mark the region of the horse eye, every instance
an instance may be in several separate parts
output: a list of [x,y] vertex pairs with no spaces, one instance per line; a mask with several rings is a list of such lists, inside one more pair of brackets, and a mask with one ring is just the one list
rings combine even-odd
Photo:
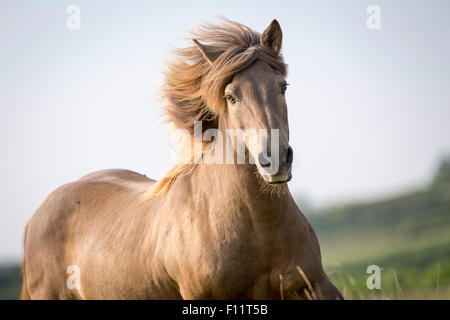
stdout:
[[236,101],[234,97],[230,95],[226,95],[225,97],[226,101],[232,104],[235,104]]
[[281,94],[284,95],[287,89],[288,84],[287,83],[283,83],[281,87]]

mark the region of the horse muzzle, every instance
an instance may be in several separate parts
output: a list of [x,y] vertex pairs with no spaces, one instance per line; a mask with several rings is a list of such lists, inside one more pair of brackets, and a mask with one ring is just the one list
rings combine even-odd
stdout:
[[293,151],[291,147],[288,147],[285,151],[280,152],[280,156],[279,160],[283,161],[278,161],[269,157],[265,157],[262,153],[259,154],[258,159],[258,169],[261,175],[267,183],[272,184],[280,184],[285,183],[291,180],[292,176],[291,170],[292,170],[293,155]]

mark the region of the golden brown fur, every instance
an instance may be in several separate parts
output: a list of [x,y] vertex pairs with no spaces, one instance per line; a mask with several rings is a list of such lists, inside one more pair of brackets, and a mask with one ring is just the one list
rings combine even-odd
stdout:
[[[334,299],[342,297],[323,271],[318,240],[311,226],[297,206],[286,183],[291,177],[293,151],[289,144],[289,130],[285,95],[285,69],[279,54],[283,32],[275,19],[258,39],[258,34],[243,26],[228,22],[222,27],[205,26],[197,35],[200,41],[214,39],[212,43],[198,45],[183,51],[187,59],[177,62],[180,67],[169,72],[167,94],[170,98],[167,106],[168,118],[180,127],[186,128],[198,119],[210,124],[203,127],[216,127],[224,136],[228,129],[258,128],[279,133],[278,152],[271,150],[280,160],[278,171],[270,172],[262,162],[238,164],[202,163],[176,166],[158,183],[140,174],[126,170],[107,170],[93,173],[60,187],[49,195],[27,224],[24,253],[22,298],[37,299],[281,299],[305,299],[309,298]],[[80,287],[68,286],[68,272],[74,268],[80,271]],[[246,156],[260,159],[262,146],[254,147],[245,139]],[[223,105],[223,95],[234,96]],[[213,155],[206,151],[202,156],[207,160]]]

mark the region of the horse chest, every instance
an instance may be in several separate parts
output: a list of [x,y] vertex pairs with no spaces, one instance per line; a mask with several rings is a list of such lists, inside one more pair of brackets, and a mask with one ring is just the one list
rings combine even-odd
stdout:
[[[190,282],[189,286],[193,288],[193,297],[200,298],[222,298],[226,299],[247,298],[249,299],[259,295],[262,298],[270,298],[272,290],[272,275],[277,273],[279,268],[280,252],[276,245],[266,243],[260,239],[257,239],[252,233],[248,233],[245,237],[237,238],[230,240],[224,238],[220,244],[215,243],[204,244],[201,253],[193,261],[197,262],[192,267],[192,275],[186,280]],[[266,244],[265,248],[262,244]]]

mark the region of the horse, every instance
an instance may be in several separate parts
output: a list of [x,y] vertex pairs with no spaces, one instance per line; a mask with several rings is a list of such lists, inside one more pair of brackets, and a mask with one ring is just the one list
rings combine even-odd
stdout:
[[[200,136],[215,129],[214,137],[202,142],[200,156],[189,156],[192,161],[178,162],[159,182],[128,170],[114,169],[95,172],[60,187],[51,193],[28,222],[25,228],[22,299],[342,299],[342,295],[327,277],[322,265],[319,243],[315,232],[294,201],[287,184],[292,176],[293,151],[289,144],[289,129],[285,94],[287,67],[280,52],[282,41],[282,30],[276,19],[261,34],[246,26],[224,18],[220,24],[202,24],[190,34],[194,36],[193,45],[175,50],[174,57],[168,64],[162,93],[166,99],[165,112],[167,120],[188,137],[186,144],[189,148],[197,135],[193,123],[201,123]],[[276,146],[264,153],[261,143],[253,143],[244,136],[236,135],[228,153],[238,156],[238,142],[244,146],[244,163],[208,163],[218,152],[209,147],[218,145],[230,129],[243,130],[254,128],[267,131],[269,141],[277,134]],[[275,170],[270,170],[276,157],[279,162]]]

